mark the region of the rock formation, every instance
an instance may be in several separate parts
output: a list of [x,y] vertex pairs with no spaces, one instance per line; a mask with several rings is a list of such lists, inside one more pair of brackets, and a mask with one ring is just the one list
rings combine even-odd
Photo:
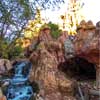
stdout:
[[88,61],[96,64],[99,64],[99,45],[100,47],[99,42],[99,33],[100,35],[99,31],[98,33],[95,26],[93,26],[92,22],[88,21],[90,22],[88,22],[86,27],[88,28],[86,29],[82,28],[78,30],[78,35],[77,33],[76,40],[74,42],[76,53],[78,56],[86,58]]
[[[68,100],[65,98],[73,98],[73,99],[70,100],[74,100],[74,98],[73,97],[74,91],[74,87],[73,80],[66,78],[67,77],[63,74],[65,73],[60,72],[57,67],[59,62],[57,59],[57,55],[54,48],[55,47],[56,48],[57,46],[57,44],[55,43],[53,43],[55,46],[53,47],[51,49],[53,50],[50,50],[50,45],[51,47],[52,45],[52,42],[51,44],[44,49],[42,48],[38,50],[31,55],[30,59],[33,63],[33,67],[30,73],[30,81],[33,82],[31,81],[36,81],[39,85],[40,90],[39,94],[45,99],[43,100],[54,100],[52,99],[61,100]],[[60,48],[58,47],[58,48],[59,49],[55,49],[59,51]]]
[[[99,45],[100,41],[100,22],[97,23],[96,28],[93,24],[92,21],[88,21],[85,25],[87,26],[84,27],[82,27],[82,26],[82,22],[80,26],[81,26],[80,28],[79,26],[77,31],[78,33],[75,40],[74,41],[74,49],[76,53],[77,56],[87,59],[88,61],[95,64],[96,65],[97,77],[96,75],[97,81],[96,79],[97,85],[97,86],[100,90],[100,57],[99,59],[100,55],[100,43]],[[84,23],[83,25],[84,26]]]
[[[42,98],[44,98],[44,100],[65,100],[69,99],[66,97],[68,97],[72,98],[69,100],[74,100],[75,98],[72,99],[75,85],[73,85],[74,81],[66,77],[63,73],[58,70],[58,66],[60,63],[70,59],[76,56],[86,59],[90,62],[94,63],[96,65],[97,75],[97,87],[100,88],[100,72],[99,57],[100,47],[99,43],[100,41],[99,37],[100,31],[100,22],[97,23],[96,28],[93,24],[92,21],[88,21],[87,23],[84,21],[82,21],[77,29],[77,34],[73,40],[70,40],[67,35],[63,35],[56,40],[56,41],[50,38],[50,40],[43,36],[46,36],[44,35],[41,36],[43,40],[43,41],[36,43],[35,44],[35,45],[37,44],[37,48],[36,46],[32,45],[28,48],[28,53],[29,58],[33,64],[33,67],[30,73],[30,81],[36,81],[39,85],[40,91],[39,93]],[[50,34],[46,35],[49,39],[49,35]],[[47,39],[45,42],[45,38]],[[32,48],[33,46],[33,49]],[[35,47],[35,50],[34,48]]]
[[0,59],[0,75],[5,73],[12,69],[12,66],[10,61],[6,59]]
[[63,50],[64,51],[62,43],[61,44],[60,39],[57,41],[53,40],[53,39],[47,42],[43,39],[45,39],[43,36],[45,35],[41,36],[43,40],[43,41],[40,42],[35,50],[32,50],[32,47],[34,47],[34,46],[30,46],[29,50],[28,48],[28,53],[31,49],[31,53],[27,55],[31,55],[29,57],[30,60],[33,64],[32,71],[31,69],[30,76],[30,81],[32,82],[34,81],[38,83],[40,91],[39,92],[39,96],[42,97],[43,100],[77,100],[74,97],[74,90],[75,84],[74,80],[67,78],[65,74],[64,73],[59,71],[58,68],[59,63],[64,62],[65,58],[64,60],[64,54]]

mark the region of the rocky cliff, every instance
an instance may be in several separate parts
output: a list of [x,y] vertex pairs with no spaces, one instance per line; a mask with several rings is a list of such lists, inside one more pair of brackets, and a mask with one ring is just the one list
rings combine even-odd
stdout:
[[[71,41],[69,37],[65,34],[67,33],[62,34],[56,41],[52,39],[50,39],[46,39],[46,43],[45,41],[46,36],[50,35],[49,34],[45,35],[42,35],[42,37],[43,41],[36,43],[35,44],[30,46],[27,50],[28,51],[27,55],[32,63],[34,64],[30,73],[30,81],[36,81],[38,84],[40,89],[39,94],[44,100],[75,100],[74,96],[74,92],[75,82],[73,79],[69,79],[64,73],[58,70],[58,65],[66,60],[68,61],[70,59],[77,56],[85,59],[93,63],[98,66],[99,66],[99,57],[100,47],[99,43],[100,41],[99,37],[100,31],[100,23],[99,21],[95,27],[91,21],[88,21],[87,23],[84,21],[82,21],[77,29],[77,35]],[[100,81],[97,81],[98,85],[100,86]],[[33,46],[37,44],[39,45],[37,46]],[[96,71],[99,73],[100,71]],[[99,80],[98,77],[97,80]],[[99,75],[98,73],[97,76]]]
[[52,44],[52,43],[48,45],[45,49],[42,48],[38,50],[35,52],[33,52],[30,59],[33,63],[33,67],[30,73],[30,81],[36,81],[38,83],[40,90],[39,95],[43,98],[45,99],[43,100],[55,100],[53,99],[60,100],[67,100],[69,97],[71,100],[75,100],[74,96],[73,98],[74,92],[74,86],[75,88],[74,80],[73,80],[66,78],[65,74],[59,71],[57,67],[58,67],[59,59],[57,59],[57,55],[55,50],[61,51],[60,50],[59,43],[57,48],[57,44],[53,42],[54,48],[53,46],[51,51],[48,47],[53,45]]
[[[99,90],[100,88],[100,22],[97,23],[95,27],[92,22],[93,21],[88,21],[86,24],[85,21],[82,25],[82,22],[80,26],[82,27],[80,27],[78,28],[77,33],[78,33],[75,40],[73,41],[75,53],[76,56],[81,57],[88,60],[90,62],[95,64],[96,74],[96,85]],[[81,26],[85,26],[86,27],[83,27]],[[86,67],[85,65],[84,67]]]
[[[40,91],[39,92],[39,97],[40,97],[44,100],[76,100],[74,96],[75,81],[74,80],[67,77],[66,76],[64,73],[58,70],[58,66],[60,63],[65,61],[64,54],[63,42],[64,42],[63,38],[66,38],[62,35],[58,40],[52,40],[54,39],[49,40],[48,38],[50,37],[49,34],[42,35],[42,39],[38,44],[36,48],[36,46],[32,45],[26,50],[28,50],[28,54],[25,55],[28,55],[30,60],[33,64],[32,71],[31,69],[30,76],[30,81],[32,82],[34,81],[38,83]],[[48,37],[45,42],[45,37],[47,36],[48,36]],[[35,47],[35,49],[31,49],[34,48]],[[62,39],[62,43],[61,41]],[[41,100],[40,98],[39,100]]]
[[76,52],[76,56],[77,55],[86,59],[90,62],[97,64],[99,64],[99,60],[100,60],[99,58],[100,46],[99,42],[100,44],[100,25],[99,27],[100,22],[97,23],[96,28],[90,20],[88,23],[87,21],[87,26],[84,26],[87,28],[80,27],[82,28],[78,29],[78,33],[75,40],[74,41],[74,48]]

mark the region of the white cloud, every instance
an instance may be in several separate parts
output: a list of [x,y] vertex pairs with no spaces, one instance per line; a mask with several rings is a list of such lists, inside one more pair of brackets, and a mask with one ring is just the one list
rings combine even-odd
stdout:
[[87,20],[93,20],[94,23],[97,23],[95,22],[100,21],[100,15],[99,11],[100,7],[100,1],[98,0],[83,0],[84,4],[85,3],[84,7],[83,11],[84,9],[84,14]]
[[[84,2],[83,13],[84,17],[85,15],[86,20],[91,20],[95,23],[94,24],[98,21],[100,21],[100,11],[99,13],[100,5],[100,1],[98,0],[82,0]],[[52,11],[48,10],[45,12],[43,10],[42,15],[43,16],[45,16],[48,20],[48,18],[52,21],[56,23],[57,23],[60,17],[60,15],[64,14],[67,9],[68,0],[65,1],[67,2],[63,5],[61,5],[61,9],[57,11],[56,9],[56,11]]]

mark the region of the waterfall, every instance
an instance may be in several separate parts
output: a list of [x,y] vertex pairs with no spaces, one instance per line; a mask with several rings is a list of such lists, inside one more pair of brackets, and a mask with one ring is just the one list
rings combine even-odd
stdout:
[[10,81],[10,83],[8,87],[6,95],[7,99],[8,100],[30,100],[33,95],[33,91],[31,86],[29,85],[28,78],[30,70],[32,66],[32,64],[28,61],[21,61],[17,62],[14,66],[15,71],[15,75],[13,77]]

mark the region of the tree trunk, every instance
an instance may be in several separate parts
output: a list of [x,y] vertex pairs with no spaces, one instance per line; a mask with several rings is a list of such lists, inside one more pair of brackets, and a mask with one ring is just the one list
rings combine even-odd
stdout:
[[96,85],[99,90],[100,90],[100,64],[96,66]]

